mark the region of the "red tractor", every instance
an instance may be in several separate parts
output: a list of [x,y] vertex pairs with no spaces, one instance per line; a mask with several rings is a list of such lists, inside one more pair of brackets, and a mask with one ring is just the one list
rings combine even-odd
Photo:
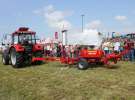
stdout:
[[[42,58],[43,53],[43,49],[42,45],[41,45],[37,43],[36,42],[36,32],[30,31],[29,28],[25,27],[20,27],[17,31],[13,32],[10,36],[11,42],[9,43],[3,43],[3,47],[4,47],[2,51],[2,61],[4,65],[6,65],[10,64],[14,67],[16,68],[29,64],[33,63],[40,64],[41,64],[43,59]],[[8,39],[7,41],[9,41]]]

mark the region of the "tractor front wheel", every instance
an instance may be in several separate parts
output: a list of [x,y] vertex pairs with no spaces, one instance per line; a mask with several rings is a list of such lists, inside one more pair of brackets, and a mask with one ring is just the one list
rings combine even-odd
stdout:
[[77,67],[79,68],[77,69],[83,70],[87,69],[89,65],[86,59],[81,58],[78,63]]
[[23,58],[21,53],[16,52],[15,48],[12,48],[10,52],[10,57],[11,63],[13,67],[18,68],[22,66],[23,62]]

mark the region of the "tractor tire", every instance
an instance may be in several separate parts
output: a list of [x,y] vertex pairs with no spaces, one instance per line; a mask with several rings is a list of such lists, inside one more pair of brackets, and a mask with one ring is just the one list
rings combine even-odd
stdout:
[[89,65],[86,59],[81,58],[78,63],[77,68],[78,66],[78,69],[82,70],[86,70],[87,69]]
[[102,62],[98,62],[95,64],[103,66],[105,64]]
[[8,65],[9,63],[9,57],[8,53],[4,52],[3,51],[2,58],[2,62],[4,65]]
[[117,63],[117,59],[113,59],[115,65]]
[[10,57],[11,63],[14,68],[20,68],[23,64],[24,60],[23,62],[23,57],[21,53],[16,52],[15,48],[12,48],[10,52]]

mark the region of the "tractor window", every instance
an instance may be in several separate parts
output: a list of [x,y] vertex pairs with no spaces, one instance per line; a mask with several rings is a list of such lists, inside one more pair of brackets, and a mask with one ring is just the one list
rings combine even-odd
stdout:
[[14,44],[17,44],[18,42],[18,36],[14,36]]
[[23,44],[35,44],[36,43],[35,34],[30,34],[25,33],[21,34],[18,34],[13,36],[13,38],[14,42],[13,40],[14,44],[20,43]]
[[32,43],[36,44],[34,43],[36,43],[35,35],[32,35]]
[[135,39],[135,34],[127,34],[127,36],[126,37],[130,39]]
[[135,41],[135,34],[133,34],[132,36],[132,40],[133,38]]
[[24,42],[27,43],[25,42],[32,44],[36,43],[35,42],[35,38],[34,34],[21,34],[23,35],[19,35],[19,39],[20,43],[24,44]]
[[39,38],[36,34],[35,37],[36,42],[39,42],[40,39]]

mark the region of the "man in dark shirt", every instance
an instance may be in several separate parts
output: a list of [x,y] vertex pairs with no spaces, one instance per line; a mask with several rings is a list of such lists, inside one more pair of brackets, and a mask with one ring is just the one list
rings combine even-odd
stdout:
[[130,39],[127,43],[127,44],[129,48],[129,53],[130,61],[134,61],[135,57],[134,56],[134,42],[131,40]]

